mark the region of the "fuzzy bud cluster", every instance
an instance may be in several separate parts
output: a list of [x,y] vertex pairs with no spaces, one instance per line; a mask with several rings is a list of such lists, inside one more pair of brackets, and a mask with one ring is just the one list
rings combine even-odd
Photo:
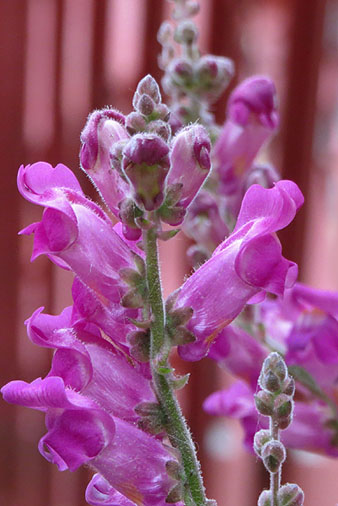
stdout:
[[292,420],[293,406],[293,396],[295,388],[295,384],[293,378],[289,377],[287,368],[285,363],[281,356],[277,353],[271,353],[264,362],[259,379],[259,384],[262,390],[255,395],[256,408],[262,415],[271,417],[280,430],[284,430],[289,426]]
[[286,458],[286,449],[279,439],[279,431],[287,428],[291,423],[294,404],[293,398],[295,390],[295,381],[289,376],[287,367],[282,357],[274,351],[264,360],[258,383],[262,389],[255,397],[256,408],[260,414],[270,417],[270,428],[258,431],[254,437],[254,451],[262,460],[264,465],[271,477],[271,488],[262,492],[258,500],[258,506],[302,506],[304,499],[303,491],[295,484],[286,484],[280,487],[280,474],[282,465]]
[[[301,488],[297,484],[287,483],[280,488],[277,495],[277,506],[303,506],[304,502],[304,494]],[[257,505],[260,506],[272,506],[271,491],[267,490],[264,490],[259,497]]]

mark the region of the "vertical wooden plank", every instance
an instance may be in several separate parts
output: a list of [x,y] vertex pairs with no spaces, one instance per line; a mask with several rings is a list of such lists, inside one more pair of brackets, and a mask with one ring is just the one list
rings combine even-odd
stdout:
[[160,52],[161,47],[157,40],[157,33],[163,20],[164,6],[163,7],[164,2],[160,2],[157,0],[147,0],[145,8],[145,19],[144,36],[142,56],[142,69],[141,78],[145,75],[149,73],[159,82],[162,76],[162,72],[158,66],[158,55]]
[[[1,235],[3,243],[0,253],[1,282],[0,288],[1,336],[0,343],[0,386],[17,376],[16,348],[17,316],[18,262],[18,248],[17,233],[19,222],[19,213],[18,198],[16,186],[16,171],[22,159],[23,150],[22,141],[23,82],[24,76],[24,47],[26,35],[25,29],[26,15],[26,2],[22,0],[14,0],[10,2],[0,2],[0,18],[2,26],[0,30],[0,66],[3,76],[0,82],[0,94],[2,105],[2,109],[0,117],[1,141],[0,149],[2,168],[2,179],[0,187],[0,217]],[[15,411],[13,407],[0,402],[0,504],[13,505],[12,499],[15,488],[16,462]]]
[[[322,48],[322,38],[326,0],[296,0],[292,3],[293,13],[293,19],[292,40],[289,61],[288,90],[286,98],[286,107],[282,133],[282,141],[284,145],[282,161],[283,178],[295,181],[300,187],[306,198],[309,192],[309,174],[312,163],[312,146],[314,134],[316,102],[318,83],[319,66]],[[304,253],[304,244],[305,226],[308,204],[307,200],[304,207],[294,222],[281,233],[281,237],[283,244],[283,250],[286,257],[300,264]]]

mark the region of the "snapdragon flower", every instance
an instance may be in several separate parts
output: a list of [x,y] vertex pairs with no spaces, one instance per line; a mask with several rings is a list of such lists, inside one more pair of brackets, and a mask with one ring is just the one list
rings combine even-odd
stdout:
[[216,249],[211,258],[192,274],[177,292],[173,308],[191,307],[193,314],[187,325],[188,330],[197,338],[195,342],[179,347],[181,357],[188,360],[198,360],[207,354],[211,345],[221,330],[230,323],[241,311],[246,303],[255,296],[269,292],[282,295],[285,287],[291,287],[297,276],[297,266],[283,257],[281,253],[281,246],[275,234],[277,230],[285,227],[294,217],[297,210],[303,203],[303,197],[297,186],[290,181],[280,181],[271,189],[265,189],[257,185],[252,186],[245,195],[235,229],[231,235],[222,243]]
[[68,307],[58,316],[43,314],[39,308],[27,321],[28,334],[33,343],[55,350],[51,369],[46,378],[34,380],[31,384],[21,381],[12,381],[1,389],[5,401],[40,410],[45,413],[47,432],[40,441],[39,450],[46,459],[56,464],[60,470],[69,469],[73,471],[85,463],[100,474],[101,480],[108,480],[109,484],[125,497],[123,504],[128,504],[127,498],[134,504],[162,505],[175,481],[166,473],[166,463],[175,459],[162,445],[160,441],[136,426],[140,418],[134,408],[143,403],[156,402],[149,376],[125,350],[119,351],[106,339],[102,338],[100,329],[93,324],[78,327],[74,322],[73,307]]

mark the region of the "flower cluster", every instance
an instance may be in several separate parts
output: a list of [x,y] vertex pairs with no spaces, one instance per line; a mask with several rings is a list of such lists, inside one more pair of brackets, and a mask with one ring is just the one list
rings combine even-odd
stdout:
[[[73,272],[73,304],[58,315],[48,315],[40,308],[26,321],[28,336],[34,344],[55,350],[49,374],[30,383],[13,380],[1,389],[5,401],[43,411],[47,431],[38,444],[41,454],[61,470],[89,466],[96,473],[88,486],[85,499],[92,505],[161,506],[165,503],[211,505],[207,500],[192,439],[173,391],[183,386],[187,378],[177,377],[170,362],[170,352],[175,346],[183,360],[196,361],[208,356],[239,379],[228,390],[213,393],[203,406],[211,414],[232,416],[241,419],[246,432],[246,442],[251,448],[258,420],[254,398],[258,377],[263,391],[255,397],[259,413],[274,417],[277,412],[284,445],[317,450],[338,456],[337,382],[338,342],[338,295],[314,290],[297,283],[298,265],[284,258],[277,232],[290,224],[303,202],[303,195],[294,182],[281,180],[273,167],[256,162],[259,151],[278,126],[274,83],[267,77],[256,76],[244,81],[230,95],[224,127],[215,126],[207,107],[221,94],[234,71],[229,59],[199,55],[196,29],[190,18],[199,10],[195,1],[177,0],[174,15],[179,22],[175,31],[165,23],[158,36],[163,48],[160,62],[165,72],[163,86],[172,99],[170,108],[163,103],[158,83],[149,75],[140,81],[133,98],[133,109],[127,116],[110,107],[91,113],[81,135],[80,163],[101,197],[109,213],[85,196],[72,170],[61,164],[54,167],[42,161],[19,169],[18,188],[25,199],[44,208],[41,221],[28,226],[20,233],[34,236],[32,260],[43,254],[59,267]],[[156,241],[171,239],[181,228],[195,241],[188,253],[196,269],[164,303],[162,295]],[[279,350],[298,385],[299,399],[293,408],[293,386],[285,366],[281,373],[272,358],[260,376],[261,366],[270,350]],[[280,441],[261,448],[262,459],[272,465],[277,454],[285,458]],[[176,56],[173,39],[182,49]],[[286,499],[296,489],[284,489]],[[288,426],[294,411],[294,423]]]
[[284,357],[290,371],[298,383],[298,398],[295,404],[293,424],[282,433],[282,440],[287,447],[321,452],[333,456],[338,456],[337,420],[338,342],[337,309],[338,297],[337,293],[313,289],[297,282],[293,288],[285,290],[284,298],[267,299],[258,306],[254,321],[249,332],[242,328],[243,321],[224,329],[211,351],[209,355],[221,365],[234,374],[238,379],[229,389],[216,392],[206,399],[204,406],[208,412],[218,415],[225,415],[241,419],[246,436],[246,445],[251,448],[258,421],[264,428],[265,424],[264,419],[257,418],[253,397],[260,372],[260,365],[270,349],[277,349]]

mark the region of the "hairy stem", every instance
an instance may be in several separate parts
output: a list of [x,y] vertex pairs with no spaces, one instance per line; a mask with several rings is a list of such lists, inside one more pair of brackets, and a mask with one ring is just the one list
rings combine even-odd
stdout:
[[[280,487],[281,479],[281,466],[276,473],[270,473],[270,488],[272,501],[270,506],[278,506],[278,492]],[[273,416],[270,419],[269,427],[271,435],[274,440],[279,440],[279,432],[278,423],[276,423]]]
[[[149,302],[152,314],[151,335],[151,364],[153,381],[156,393],[166,417],[166,428],[171,444],[180,451],[185,477],[185,486],[187,491],[184,498],[187,506],[205,506],[207,502],[205,495],[199,464],[192,438],[172,388],[168,374],[159,371],[159,357],[165,344],[165,316],[159,269],[156,229],[150,229],[145,232],[144,242],[146,254],[147,279],[149,294]],[[162,360],[161,365],[162,370],[164,365]]]

